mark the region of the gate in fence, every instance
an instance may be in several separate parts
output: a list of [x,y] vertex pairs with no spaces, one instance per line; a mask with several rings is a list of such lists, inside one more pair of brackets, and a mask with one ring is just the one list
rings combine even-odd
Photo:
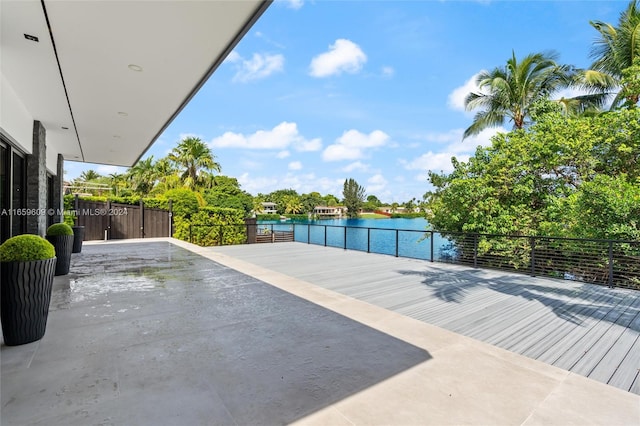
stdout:
[[144,207],[142,200],[138,206],[109,202],[90,201],[76,198],[74,207],[77,219],[77,225],[85,227],[85,240],[102,240],[140,238],[167,237],[172,236],[171,210]]

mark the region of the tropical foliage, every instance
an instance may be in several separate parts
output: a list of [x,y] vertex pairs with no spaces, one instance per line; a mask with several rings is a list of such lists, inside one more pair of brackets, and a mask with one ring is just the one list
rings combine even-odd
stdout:
[[477,134],[487,128],[503,125],[507,121],[512,122],[515,129],[521,129],[527,124],[530,117],[530,109],[536,101],[549,98],[555,92],[572,84],[575,71],[572,66],[556,64],[557,53],[541,53],[529,54],[520,61],[512,51],[512,56],[503,67],[497,67],[490,71],[483,71],[478,74],[476,82],[480,91],[470,93],[465,100],[465,108],[470,111],[479,109],[471,126],[464,131],[464,138]]
[[[616,108],[624,104],[636,105],[640,99],[640,87],[633,83],[638,81],[638,67],[640,63],[640,0],[632,0],[627,7],[621,14],[617,26],[597,20],[589,22],[598,33],[598,37],[591,50],[591,57],[595,60],[591,66],[591,73],[585,76],[586,86],[601,87],[604,92],[616,94],[611,107]],[[621,89],[616,93],[616,89]],[[630,69],[635,66],[634,70]]]
[[491,147],[477,149],[475,155],[466,162],[453,161],[454,171],[449,174],[430,173],[430,180],[435,189],[428,194],[429,220],[434,227],[443,230],[498,234],[637,239],[640,233],[640,109],[627,109],[591,117],[569,118],[554,112],[544,115],[532,127],[494,136]]

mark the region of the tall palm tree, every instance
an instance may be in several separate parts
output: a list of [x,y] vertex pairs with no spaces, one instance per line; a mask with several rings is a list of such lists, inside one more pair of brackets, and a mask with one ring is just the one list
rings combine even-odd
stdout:
[[636,90],[625,90],[623,79],[624,72],[640,62],[640,0],[631,0],[626,9],[621,13],[617,27],[601,21],[590,21],[591,25],[598,31],[599,37],[594,43],[590,55],[594,60],[589,74],[585,75],[584,82],[586,87],[600,88],[610,93],[617,88],[623,88],[617,94],[612,104],[612,109],[620,106],[625,100],[634,105],[640,100],[640,92]]
[[122,187],[124,183],[125,177],[125,175],[120,173],[112,173],[108,175],[108,176],[110,183],[111,189],[113,193],[113,195],[118,196],[120,195],[120,190]]
[[210,149],[201,139],[194,137],[187,137],[180,142],[168,155],[168,159],[174,163],[182,172],[181,177],[185,186],[192,189],[196,188],[201,182],[200,175],[200,171],[211,172],[215,171],[220,172],[220,164],[215,161],[215,158]]
[[482,109],[475,116],[472,125],[464,131],[463,139],[476,134],[487,128],[502,125],[507,119],[513,123],[513,127],[517,129],[523,128],[527,123],[531,107],[536,101],[549,98],[553,93],[572,84],[575,71],[570,65],[558,65],[555,61],[557,55],[551,52],[529,54],[520,61],[516,57],[513,51],[512,56],[507,62],[506,67],[497,67],[491,71],[484,71],[479,74],[476,81],[480,90],[480,93],[471,92],[464,101],[466,110]]
[[157,173],[152,155],[146,159],[140,160],[132,167],[127,171],[126,176],[134,191],[140,194],[148,194],[153,188],[156,183],[157,177]]

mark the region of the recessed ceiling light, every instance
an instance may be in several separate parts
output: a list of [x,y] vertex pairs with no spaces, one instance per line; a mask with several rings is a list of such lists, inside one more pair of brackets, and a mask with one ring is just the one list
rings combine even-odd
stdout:
[[135,64],[129,64],[128,67],[130,70],[138,72],[140,72],[144,69],[140,66]]
[[25,33],[24,35],[25,39],[36,42],[39,42],[39,40],[37,36],[30,35]]
[[120,111],[121,112],[116,113],[119,115],[123,117],[129,116],[128,115],[128,113]]

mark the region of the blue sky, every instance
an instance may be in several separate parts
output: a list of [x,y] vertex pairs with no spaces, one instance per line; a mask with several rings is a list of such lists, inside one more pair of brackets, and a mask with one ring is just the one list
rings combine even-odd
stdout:
[[[284,0],[274,2],[210,79],[146,154],[163,158],[185,135],[196,136],[208,143],[222,168],[222,174],[237,178],[245,191],[255,194],[290,188],[304,194],[313,191],[341,196],[344,179],[353,178],[371,194],[388,203],[420,198],[429,189],[427,170],[451,171],[451,156],[465,161],[478,145],[487,145],[492,134],[510,129],[494,129],[462,142],[462,133],[470,124],[474,113],[464,111],[463,101],[479,71],[504,65],[514,49],[518,58],[534,52],[553,50],[559,54],[559,62],[587,68],[591,62],[588,53],[597,34],[588,21],[599,20],[615,24],[628,0],[584,1],[372,1]],[[73,179],[89,167],[104,174],[125,170],[107,166],[66,162],[66,179]]]

